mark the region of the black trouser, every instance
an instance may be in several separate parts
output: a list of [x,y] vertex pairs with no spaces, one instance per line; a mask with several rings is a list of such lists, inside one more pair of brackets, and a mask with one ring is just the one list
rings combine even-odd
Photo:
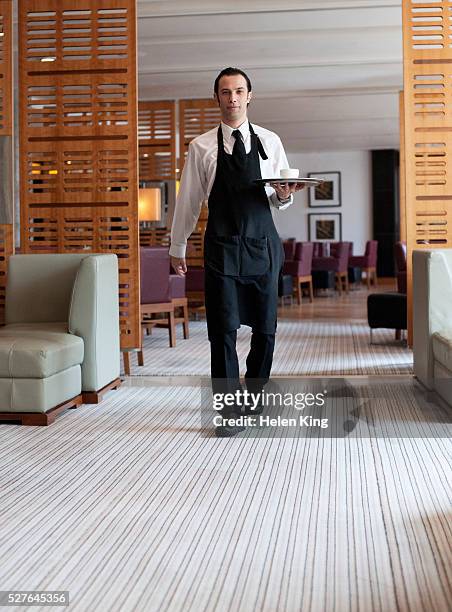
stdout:
[[[239,366],[236,347],[237,330],[231,332],[212,334],[209,338],[211,345],[211,366],[212,388],[213,393],[220,393],[233,392],[241,388],[239,376]],[[250,350],[246,360],[246,368],[247,389],[252,392],[258,392],[269,379],[273,358],[275,339],[275,334],[266,334],[254,331],[252,333]]]

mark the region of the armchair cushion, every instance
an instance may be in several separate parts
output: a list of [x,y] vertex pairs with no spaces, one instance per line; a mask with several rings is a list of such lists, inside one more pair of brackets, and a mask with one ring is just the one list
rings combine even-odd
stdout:
[[46,378],[71,367],[80,365],[83,360],[83,340],[79,337],[68,334],[63,323],[60,330],[57,326],[49,329],[42,328],[41,324],[27,325],[18,324],[0,328],[0,378]]

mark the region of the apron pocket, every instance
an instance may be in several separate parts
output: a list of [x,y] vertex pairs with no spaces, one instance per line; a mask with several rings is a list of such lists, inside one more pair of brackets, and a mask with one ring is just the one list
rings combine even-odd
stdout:
[[262,276],[269,270],[270,262],[268,247],[268,242],[266,237],[262,238],[242,237],[241,261],[240,274],[242,276]]
[[235,276],[239,276],[240,270],[240,236],[217,236],[206,236],[205,243],[205,266],[222,275]]

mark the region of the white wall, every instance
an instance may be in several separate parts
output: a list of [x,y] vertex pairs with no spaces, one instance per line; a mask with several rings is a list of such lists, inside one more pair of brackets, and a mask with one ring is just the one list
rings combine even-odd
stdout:
[[296,194],[294,202],[287,210],[274,213],[275,223],[279,233],[282,238],[294,237],[302,241],[308,239],[308,213],[327,212],[342,212],[342,239],[354,242],[354,254],[363,254],[366,241],[372,238],[372,201],[371,168],[371,155],[369,151],[339,151],[337,152],[300,153],[287,153],[290,167],[300,169],[300,176],[306,176],[310,172],[318,172],[337,171],[341,172],[341,207],[327,208],[308,208],[308,194],[306,189]]

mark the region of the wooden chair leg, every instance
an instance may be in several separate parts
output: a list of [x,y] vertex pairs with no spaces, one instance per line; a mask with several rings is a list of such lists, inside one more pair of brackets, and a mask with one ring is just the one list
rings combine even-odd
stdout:
[[397,340],[401,340],[401,330],[397,329],[396,331],[395,329],[395,339]]
[[349,285],[348,276],[348,272],[345,272],[344,278],[345,284],[345,290],[348,295],[349,292]]
[[370,289],[371,287],[371,273],[370,268],[365,268],[367,284],[367,288]]
[[336,283],[338,288],[339,295],[342,295],[342,279],[340,274],[338,273],[335,274],[336,279]]
[[373,272],[373,277],[374,287],[377,287],[378,284],[377,279],[376,269],[374,269]]
[[168,316],[169,333],[170,343],[170,347],[172,348],[176,346],[176,331],[175,324],[174,309],[173,311],[169,311]]
[[139,350],[137,356],[138,366],[144,366],[144,354],[143,350]]
[[312,304],[314,298],[313,289],[313,283],[311,278],[308,282],[309,286],[309,299]]
[[189,337],[189,329],[188,310],[188,306],[186,302],[182,307],[183,309],[183,320],[184,318],[183,325],[183,335],[184,339],[188,339]]
[[128,351],[123,351],[123,357],[124,371],[127,376],[130,376],[130,352]]
[[298,276],[296,279],[295,289],[297,300],[297,304],[300,305],[301,305],[302,299],[302,295],[301,288],[300,279]]

